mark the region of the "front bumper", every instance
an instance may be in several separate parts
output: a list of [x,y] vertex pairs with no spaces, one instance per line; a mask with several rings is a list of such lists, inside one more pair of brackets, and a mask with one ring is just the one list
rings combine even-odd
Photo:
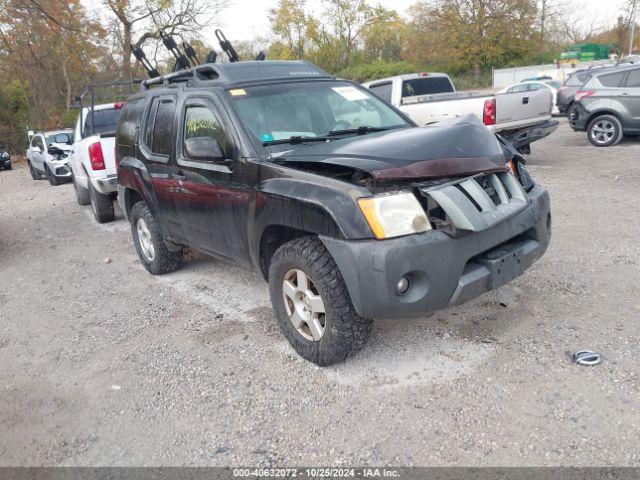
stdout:
[[48,167],[54,176],[59,179],[71,179],[72,175],[71,168],[68,164],[59,163],[55,162],[49,162]]
[[[550,201],[548,193],[537,185],[529,194],[530,204],[518,213],[486,230],[472,233],[456,238],[439,231],[387,240],[348,241],[321,236],[321,240],[334,258],[341,272],[358,315],[375,319],[416,317],[466,302],[519,276],[544,254],[550,241],[551,233]],[[411,280],[411,289],[404,295],[396,294],[396,285],[404,275]]]
[[6,159],[0,159],[0,168],[6,168],[11,166],[12,165],[10,157]]

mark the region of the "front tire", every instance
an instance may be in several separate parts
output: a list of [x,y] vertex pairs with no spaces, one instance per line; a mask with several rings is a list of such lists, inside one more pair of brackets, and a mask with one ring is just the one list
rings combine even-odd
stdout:
[[98,193],[89,182],[89,190],[90,202],[94,217],[98,223],[106,223],[112,221],[115,217],[113,201],[112,196]]
[[308,236],[295,239],[282,245],[275,253],[271,261],[269,272],[269,286],[271,299],[281,331],[298,354],[307,360],[321,366],[327,366],[341,361],[363,347],[372,329],[372,320],[360,317],[356,312],[341,274],[335,262],[318,237]]
[[52,186],[56,186],[60,185],[60,181],[52,174],[51,170],[47,167],[46,168],[46,175],[50,185]]
[[77,201],[78,205],[85,206],[91,203],[89,190],[82,187],[76,182],[75,176],[72,175],[72,180]]
[[612,115],[600,115],[592,120],[587,127],[587,137],[592,144],[598,147],[609,147],[617,144],[623,139],[623,128],[619,119]]
[[144,202],[138,202],[133,207],[130,214],[131,228],[133,241],[137,252],[140,259],[145,268],[151,273],[155,275],[159,275],[169,273],[179,269],[182,263],[183,256],[183,252],[181,248],[177,251],[170,251],[167,247],[162,237],[158,223],[148,207]]

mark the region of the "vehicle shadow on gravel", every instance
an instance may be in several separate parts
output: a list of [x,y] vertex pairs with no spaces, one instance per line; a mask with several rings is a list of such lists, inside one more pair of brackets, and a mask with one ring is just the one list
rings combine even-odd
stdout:
[[440,311],[433,315],[416,319],[383,320],[375,322],[372,337],[363,350],[343,363],[326,369],[327,376],[341,384],[379,388],[390,388],[447,382],[473,371],[496,351],[507,332],[518,325],[523,312],[520,290],[506,286],[487,294],[463,306]]

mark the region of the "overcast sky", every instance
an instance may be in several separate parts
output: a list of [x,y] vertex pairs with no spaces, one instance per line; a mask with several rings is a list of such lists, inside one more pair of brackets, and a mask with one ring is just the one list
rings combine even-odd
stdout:
[[[250,40],[257,37],[266,37],[270,33],[268,17],[268,10],[277,5],[278,0],[230,0],[230,6],[218,19],[219,26],[230,40]],[[569,0],[575,11],[579,11],[583,21],[589,24],[593,22],[603,25],[612,25],[626,0]],[[366,0],[372,5],[380,4],[388,9],[395,9],[404,15],[409,7],[414,4],[417,0]],[[89,10],[103,18],[108,14],[105,10],[102,0],[82,0]],[[306,0],[310,11],[317,13],[322,12],[322,0]],[[203,32],[205,42],[211,46],[218,46],[212,30]]]
[[[232,6],[221,16],[220,25],[228,38],[236,40],[248,40],[260,36],[265,36],[269,33],[268,10],[277,4],[277,0],[232,0]],[[574,0],[575,8],[580,10],[582,17],[587,21],[594,19],[607,23],[615,21],[618,10],[625,2],[625,0]],[[415,3],[415,0],[369,0],[370,5],[380,4],[387,8],[395,9],[404,14],[409,6]],[[321,11],[321,0],[308,0],[308,4],[311,10]]]

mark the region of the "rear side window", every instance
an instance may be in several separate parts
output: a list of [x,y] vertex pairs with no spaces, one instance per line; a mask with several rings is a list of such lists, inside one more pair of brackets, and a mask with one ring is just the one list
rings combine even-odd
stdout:
[[173,128],[175,117],[175,102],[171,99],[154,99],[151,109],[149,120],[153,118],[152,116],[155,109],[155,116],[152,128],[148,124],[147,133],[151,135],[151,138],[147,137],[148,144],[151,148],[152,153],[159,155],[169,156],[171,152]]
[[605,75],[598,76],[598,80],[604,87],[614,88],[619,87],[624,76],[626,72],[617,72],[609,74]]
[[387,82],[385,83],[381,83],[372,85],[368,88],[376,94],[381,98],[388,102],[391,102],[392,96],[392,82]]
[[135,99],[131,100],[128,100],[124,107],[118,123],[117,141],[119,148],[126,148],[122,151],[122,155],[131,155],[132,153],[130,149],[133,147],[136,130],[140,123],[144,112],[145,102],[141,99]]
[[450,80],[446,77],[423,77],[418,79],[407,80],[403,82],[402,93],[402,98],[406,97],[424,95],[455,92],[453,86]]
[[630,72],[628,77],[626,81],[626,86],[629,87],[640,87],[640,69],[636,70],[633,70]]

